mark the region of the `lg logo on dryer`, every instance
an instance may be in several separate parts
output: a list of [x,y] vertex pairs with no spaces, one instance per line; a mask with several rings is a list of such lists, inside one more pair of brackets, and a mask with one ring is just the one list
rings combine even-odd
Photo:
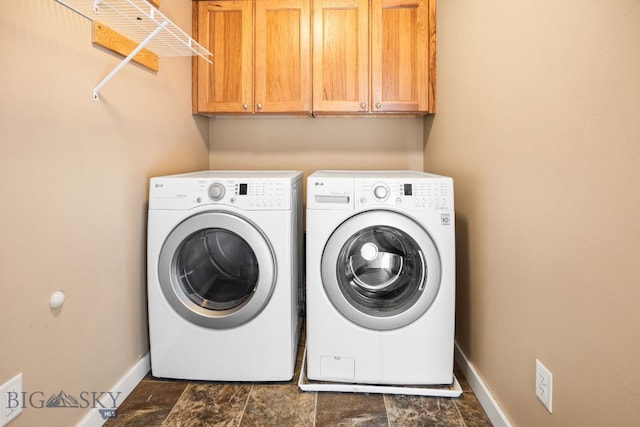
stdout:
[[441,225],[447,226],[451,224],[451,220],[450,213],[442,213],[441,216]]

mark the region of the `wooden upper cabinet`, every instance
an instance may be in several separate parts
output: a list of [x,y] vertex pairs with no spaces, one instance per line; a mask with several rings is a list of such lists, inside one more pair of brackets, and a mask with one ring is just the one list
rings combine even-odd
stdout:
[[197,14],[194,18],[198,41],[213,53],[213,65],[201,59],[197,59],[197,89],[193,93],[197,100],[196,112],[205,114],[228,113],[311,113],[311,105],[310,0],[253,0],[230,1],[197,1]]
[[311,63],[310,40],[311,11],[310,0],[257,0],[255,4],[255,38],[254,99],[256,112],[271,113],[311,113]]
[[194,0],[194,33],[201,44],[213,53],[212,65],[200,58],[194,59],[194,112],[206,114],[257,114],[261,113],[286,114],[421,114],[435,112],[435,0]]
[[435,19],[435,8],[430,11],[429,0],[372,0],[371,5],[371,112],[433,112],[433,77],[430,73],[431,63],[430,49],[434,47],[429,44],[431,36],[435,37],[435,32],[431,35],[430,26],[430,18]]
[[196,72],[193,79],[197,81],[197,87],[194,91],[196,108],[198,113],[239,113],[248,111],[253,103],[253,89],[252,85],[253,67],[253,2],[248,0],[238,1],[203,1],[195,3],[198,18],[194,17],[194,27],[198,42],[213,53],[211,65],[199,57],[196,61]]
[[313,15],[314,28],[313,49],[313,111],[320,113],[425,113],[434,111],[433,91],[435,66],[435,0],[382,0],[360,1],[315,0]]
[[313,21],[314,26],[313,43],[313,112],[348,113],[367,112],[369,107],[369,0],[314,0]]

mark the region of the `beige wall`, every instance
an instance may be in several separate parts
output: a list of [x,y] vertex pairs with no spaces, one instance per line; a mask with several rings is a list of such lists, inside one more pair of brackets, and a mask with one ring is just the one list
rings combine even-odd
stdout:
[[[581,0],[542,1],[448,0],[438,3],[438,111],[434,119],[426,121],[425,169],[455,177],[458,242],[458,286],[457,339],[514,426],[640,426],[640,309],[640,275],[638,271],[640,219],[640,2],[636,0],[585,1]],[[534,366],[537,357],[553,372],[553,415],[549,415],[534,395]]]
[[[109,389],[148,351],[145,290],[145,247],[147,184],[150,176],[208,168],[208,120],[190,115],[191,58],[162,58],[158,74],[130,64],[105,86],[97,103],[91,99],[91,90],[121,59],[91,45],[90,22],[52,0],[1,0],[0,5],[0,157],[2,208],[0,227],[0,384],[22,371],[25,392],[43,391],[47,397],[62,390],[77,397],[81,391],[104,391]],[[86,410],[33,409],[28,407],[12,426],[74,425],[86,414]],[[162,10],[183,28],[191,29],[191,5],[188,0],[163,2]],[[50,295],[57,290],[66,291],[66,303],[60,310],[52,311],[48,305]]]
[[421,170],[423,166],[423,120],[419,118],[385,119],[361,118],[260,118],[247,119],[213,118],[210,123],[210,168],[215,169],[291,169],[302,170],[307,175],[318,169],[402,169]]

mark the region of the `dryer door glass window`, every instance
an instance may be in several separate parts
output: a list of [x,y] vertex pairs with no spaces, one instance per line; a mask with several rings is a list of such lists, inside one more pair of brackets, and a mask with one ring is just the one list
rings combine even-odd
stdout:
[[227,310],[238,306],[245,302],[252,294],[258,281],[259,269],[257,257],[246,241],[239,236],[227,230],[216,228],[209,228],[195,233],[187,238],[177,253],[176,266],[176,275],[182,289],[190,300],[202,307],[214,310]]
[[409,306],[413,305],[420,295],[418,290],[424,277],[425,265],[419,254],[420,250],[416,243],[410,236],[398,229],[388,226],[378,226],[365,229],[354,235],[343,246],[338,257],[338,265],[342,266],[338,276],[339,287],[346,298],[354,305],[362,310],[383,315],[388,315],[403,311]]
[[275,255],[263,232],[242,217],[222,212],[206,212],[189,217],[174,228],[167,237],[160,251],[158,261],[158,278],[164,298],[178,314],[190,322],[208,328],[219,329],[237,327],[254,319],[266,306],[275,288],[276,272]]

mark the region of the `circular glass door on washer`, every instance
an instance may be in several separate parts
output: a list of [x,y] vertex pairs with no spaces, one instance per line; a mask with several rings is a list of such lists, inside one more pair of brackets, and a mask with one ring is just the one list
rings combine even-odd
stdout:
[[434,385],[453,383],[454,326],[455,306],[455,227],[453,178],[416,171],[315,171],[307,179],[306,314],[307,351],[306,358],[307,377],[312,380],[348,383],[394,385]]
[[219,381],[286,381],[293,377],[301,326],[300,297],[303,285],[302,232],[302,171],[203,171],[192,173],[152,178],[150,182],[147,248],[147,277],[151,368],[153,376],[166,378]]

